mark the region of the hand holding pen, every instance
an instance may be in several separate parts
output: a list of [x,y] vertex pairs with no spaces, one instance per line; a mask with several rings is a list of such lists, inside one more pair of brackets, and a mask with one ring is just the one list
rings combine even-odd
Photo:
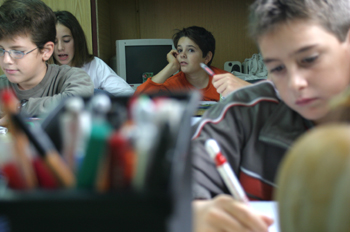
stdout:
[[[209,75],[213,77],[213,81],[214,79],[214,75],[215,75],[214,71],[209,68],[206,64],[202,63],[200,63],[201,68],[205,70],[207,73]],[[223,97],[219,91],[220,95],[220,100],[224,99],[224,95]]]
[[[212,199],[208,200],[196,200],[193,202],[194,222],[194,231],[197,232],[220,231],[242,231],[267,232],[269,227],[273,222],[273,220],[267,216],[256,213],[247,203],[248,201],[243,190],[238,181],[235,177],[230,167],[225,158],[221,153],[218,145],[215,140],[210,139],[206,142],[205,146],[209,154],[215,161],[219,172],[225,181],[233,196],[233,198],[224,194],[219,195]],[[211,219],[215,216],[215,220]]]
[[224,182],[235,199],[236,199],[247,204],[249,203],[249,201],[244,191],[237,178],[233,172],[226,159],[221,152],[219,147],[217,143],[214,139],[210,139],[206,141],[205,145],[206,149],[215,162],[218,171]]
[[200,66],[209,74],[207,75],[213,76],[212,83],[215,88],[220,95],[220,99],[223,99],[232,92],[245,86],[250,85],[250,83],[236,76],[229,72],[221,74],[215,74],[208,66],[203,63],[200,63]]
[[230,231],[240,232],[241,231],[264,232],[268,232],[268,228],[273,222],[273,220],[264,215],[261,215],[257,213],[249,206],[232,198],[229,195],[221,194],[210,200],[195,200],[193,203],[193,212],[194,218],[193,222],[194,228],[194,232]]

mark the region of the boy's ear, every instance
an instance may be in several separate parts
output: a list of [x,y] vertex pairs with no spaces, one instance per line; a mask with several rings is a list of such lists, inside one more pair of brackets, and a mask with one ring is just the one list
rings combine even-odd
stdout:
[[211,51],[209,51],[206,56],[205,59],[205,63],[206,65],[212,60],[213,54]]
[[45,61],[49,60],[52,55],[54,51],[54,43],[50,41],[48,42],[44,45],[44,46],[42,50],[42,53],[43,61]]

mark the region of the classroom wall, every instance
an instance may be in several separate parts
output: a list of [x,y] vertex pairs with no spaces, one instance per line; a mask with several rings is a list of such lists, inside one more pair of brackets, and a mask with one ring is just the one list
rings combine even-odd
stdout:
[[81,25],[84,31],[87,40],[87,44],[89,49],[89,52],[92,53],[92,39],[91,18],[91,9],[90,0],[41,0],[44,2],[54,11],[61,10],[66,10],[71,12],[77,19]]
[[[153,0],[96,0],[97,40],[98,56],[108,63],[111,57],[115,55],[115,40],[120,39],[159,38],[171,38],[175,29],[180,29],[193,25],[202,26],[211,31],[216,39],[216,53],[213,61],[213,65],[223,69],[225,61],[237,60],[242,62],[247,58],[258,52],[256,45],[248,38],[246,28],[248,7],[253,0],[219,0],[215,1],[209,0],[179,0],[175,1]],[[54,10],[67,10],[73,13],[81,24],[84,30],[87,40],[89,50],[92,54],[91,4],[89,0],[42,0]]]
[[246,31],[248,7],[253,0],[219,0],[215,1],[209,0],[179,0],[175,1],[153,0],[97,0],[97,15],[99,56],[104,60],[108,62],[111,57],[115,54],[115,39],[161,38],[171,38],[175,30],[194,25],[201,26],[212,32],[216,40],[216,53],[213,61],[213,65],[223,69],[225,61],[237,60],[243,62],[245,58],[249,58],[255,53],[259,53],[256,46],[248,36]]

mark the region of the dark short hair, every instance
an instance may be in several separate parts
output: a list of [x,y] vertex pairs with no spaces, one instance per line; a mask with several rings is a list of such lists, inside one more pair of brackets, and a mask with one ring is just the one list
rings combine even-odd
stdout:
[[0,7],[0,40],[5,39],[11,39],[17,36],[21,35],[25,35],[31,38],[31,41],[41,50],[48,41],[54,42],[56,35],[55,20],[55,16],[52,10],[46,4],[39,0],[6,0]]
[[[76,67],[82,67],[84,64],[89,62],[93,60],[94,56],[90,54],[89,53],[85,35],[83,30],[80,24],[76,18],[73,14],[67,11],[58,11],[54,12],[56,16],[56,24],[61,24],[66,27],[69,28],[72,34],[74,42],[74,56],[71,62],[71,66]],[[54,62],[57,63],[57,62],[54,57]]]
[[256,41],[261,36],[272,30],[281,24],[290,22],[299,19],[317,23],[325,29],[336,36],[340,41],[344,41],[349,30],[350,26],[350,0],[257,0],[250,6],[249,27],[250,36]]
[[209,61],[208,66],[211,64],[214,57],[215,51],[215,39],[211,32],[207,31],[205,28],[196,26],[192,26],[190,27],[184,28],[181,30],[176,30],[176,32],[173,36],[173,40],[175,48],[177,47],[179,39],[183,37],[187,37],[197,44],[201,50],[203,54],[203,59],[211,50],[212,54],[212,59]]

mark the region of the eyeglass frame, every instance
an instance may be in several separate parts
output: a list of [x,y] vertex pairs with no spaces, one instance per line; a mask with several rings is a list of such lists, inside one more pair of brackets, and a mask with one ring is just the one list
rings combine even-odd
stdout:
[[[0,52],[2,49],[4,52],[4,54],[2,55],[0,55],[0,57],[4,57],[6,52],[7,52],[12,59],[21,59],[26,55],[32,52],[37,49],[39,48],[37,47],[33,49],[25,53],[25,52],[17,50],[8,50],[8,51],[2,48],[0,48]],[[14,51],[16,52],[20,52],[21,55],[23,55],[19,58],[14,57],[10,54],[14,52]]]

